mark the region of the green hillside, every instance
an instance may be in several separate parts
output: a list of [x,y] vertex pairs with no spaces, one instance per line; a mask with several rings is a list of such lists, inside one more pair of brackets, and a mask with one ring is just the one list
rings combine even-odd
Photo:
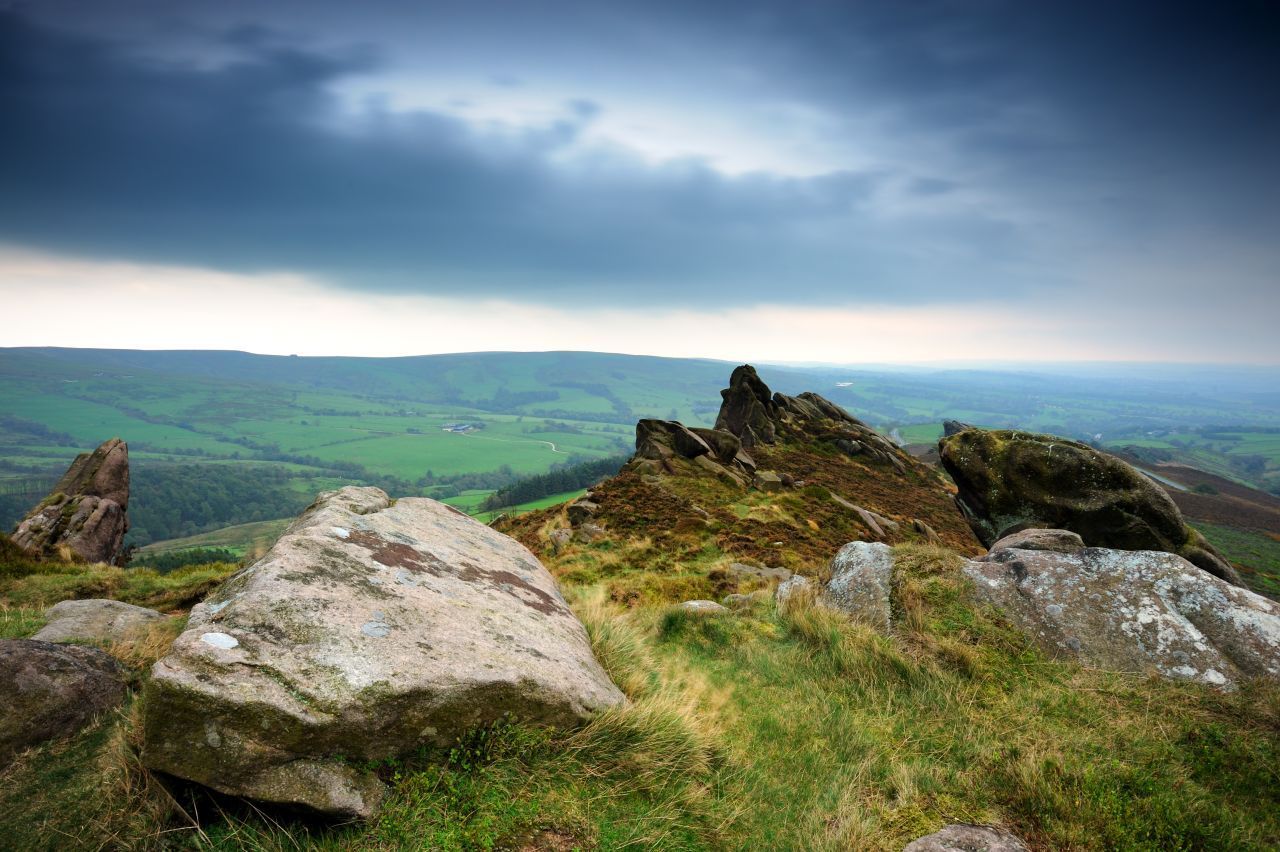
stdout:
[[[0,528],[7,528],[44,495],[75,454],[117,435],[129,442],[133,469],[130,541],[139,546],[296,514],[318,491],[353,482],[379,485],[397,494],[425,494],[443,499],[490,492],[517,479],[571,463],[629,453],[636,419],[655,416],[710,426],[729,365],[723,362],[582,352],[476,353],[399,358],[285,357],[232,352],[47,349],[0,349]],[[1280,487],[1280,440],[1280,398],[1272,375],[1242,369],[1226,375],[1209,368],[1085,375],[1029,372],[764,366],[760,373],[770,385],[788,394],[815,388],[872,424],[907,441],[930,441],[948,416],[990,426],[1012,426],[1123,445],[1144,442],[1183,453],[1199,466],[1259,487]]]

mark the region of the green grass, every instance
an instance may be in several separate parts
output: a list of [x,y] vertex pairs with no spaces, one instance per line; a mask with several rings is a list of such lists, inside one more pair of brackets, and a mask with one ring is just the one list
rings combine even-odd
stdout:
[[139,549],[141,555],[170,553],[187,550],[202,549],[225,549],[233,551],[241,555],[265,552],[291,522],[292,517],[233,526],[194,536],[156,542]]
[[214,588],[240,568],[238,564],[215,563],[190,566],[163,573],[147,568],[121,568],[98,564],[93,566],[51,563],[40,566],[39,570],[0,581],[0,605],[20,609],[43,609],[57,602],[70,599],[111,598],[141,606],[166,611],[189,608],[206,597]]
[[1230,561],[1242,567],[1244,578],[1251,588],[1275,598],[1280,598],[1280,540],[1264,533],[1236,529],[1197,521],[1196,526],[1214,546]]
[[88,843],[109,829],[125,840],[147,838],[216,849],[367,848],[497,849],[553,840],[567,848],[720,849],[724,848],[899,849],[911,839],[957,820],[1005,824],[1040,849],[1270,849],[1280,842],[1280,694],[1260,684],[1229,695],[1190,685],[1091,670],[1047,659],[993,611],[974,605],[949,553],[912,545],[900,549],[893,599],[897,628],[886,638],[828,611],[801,604],[779,614],[765,594],[743,613],[698,618],[660,603],[624,610],[608,602],[602,587],[569,590],[599,659],[632,700],[629,706],[604,714],[579,731],[552,734],[511,721],[475,732],[455,749],[387,763],[380,771],[393,789],[385,808],[368,824],[326,828],[284,815],[178,792],[186,814],[202,814],[200,834],[129,757],[137,733],[129,713],[68,744],[43,749],[0,776],[0,823],[19,848],[50,848],[70,835]]
[[12,639],[29,637],[41,629],[46,622],[41,608],[19,607],[11,607],[0,603],[0,639]]

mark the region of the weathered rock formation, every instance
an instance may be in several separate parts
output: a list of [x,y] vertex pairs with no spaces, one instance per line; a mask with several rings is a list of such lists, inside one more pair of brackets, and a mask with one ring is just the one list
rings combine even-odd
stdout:
[[672,459],[684,459],[690,461],[698,468],[714,474],[740,485],[750,482],[755,471],[755,463],[743,449],[742,442],[733,434],[717,429],[688,428],[677,421],[642,419],[636,425],[636,452],[633,462],[641,465],[643,470],[649,473],[668,473],[673,471]]
[[1024,432],[966,429],[940,441],[941,462],[960,490],[956,500],[977,537],[988,547],[1006,535],[1028,528],[1057,528],[1078,533],[1087,546],[1128,550],[1157,550],[1177,554],[1215,576],[1241,586],[1238,574],[1199,533],[1187,525],[1174,503],[1160,487],[1125,462],[1074,441]]
[[975,427],[967,423],[951,419],[943,420],[943,427],[944,437],[949,437],[965,430],[975,428]]
[[8,764],[17,753],[51,739],[69,736],[77,732],[99,714],[112,710],[123,702],[125,696],[124,669],[102,650],[74,645],[63,645],[28,639],[0,640],[0,720],[0,769]]
[[549,573],[523,545],[441,503],[421,497],[393,501],[376,488],[350,487],[324,494],[295,521],[264,558],[228,581],[208,600],[193,609],[188,628],[155,667],[146,694],[143,759],[148,766],[234,795],[303,806],[334,815],[368,817],[382,799],[382,785],[362,764],[430,746],[447,746],[465,732],[511,714],[531,723],[568,728],[625,701],[592,655],[587,633],[565,603]]
[[990,826],[970,824],[951,824],[935,833],[920,838],[905,846],[903,852],[1028,852],[1028,847],[1018,838],[1009,832]]
[[910,457],[893,443],[834,403],[815,393],[805,392],[795,397],[772,392],[750,365],[741,365],[732,372],[729,387],[721,391],[722,403],[715,427],[737,436],[744,447],[773,444],[788,437],[796,437],[828,443],[849,456],[863,456],[890,464],[900,472],[907,470]]
[[973,579],[978,596],[996,605],[1048,652],[1079,659],[1089,665],[1124,671],[1154,672],[1169,678],[1192,680],[1218,687],[1230,687],[1244,677],[1280,678],[1280,604],[1214,577],[1174,554],[1155,551],[1130,551],[1081,547],[1073,533],[1059,530],[1028,530],[1000,541],[988,556],[965,564],[964,572]]
[[769,388],[758,376],[754,368],[749,365],[741,365],[732,372],[729,387],[721,391],[722,405],[715,424],[716,429],[728,432],[738,437],[744,447],[749,449],[759,443],[773,443],[776,439],[776,423],[781,415]]
[[163,614],[153,610],[110,599],[64,600],[44,612],[47,624],[32,638],[48,642],[109,642],[124,639],[134,631],[166,618]]
[[114,437],[92,452],[79,455],[49,495],[22,519],[12,536],[13,541],[28,552],[43,558],[56,558],[64,548],[80,561],[116,563],[120,558],[124,536],[128,529],[129,467],[127,444]]

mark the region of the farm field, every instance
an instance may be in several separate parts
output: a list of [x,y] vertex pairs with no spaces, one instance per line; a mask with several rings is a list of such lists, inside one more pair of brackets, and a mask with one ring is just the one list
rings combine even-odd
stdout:
[[[318,491],[348,483],[376,484],[397,495],[422,494],[472,506],[515,478],[548,472],[553,467],[630,452],[637,418],[654,417],[711,426],[733,363],[578,352],[478,353],[400,358],[280,357],[228,352],[43,349],[0,349],[0,526],[9,526],[44,495],[75,455],[115,435],[129,442],[133,468],[132,543],[141,546],[294,515]],[[1215,368],[1151,368],[1142,374],[1077,375],[1055,372],[760,366],[761,377],[783,393],[817,390],[872,425],[911,443],[933,442],[947,417],[986,426],[1025,428],[1121,446],[1139,446],[1254,487],[1280,486],[1280,388],[1269,372],[1244,370],[1225,376]]]

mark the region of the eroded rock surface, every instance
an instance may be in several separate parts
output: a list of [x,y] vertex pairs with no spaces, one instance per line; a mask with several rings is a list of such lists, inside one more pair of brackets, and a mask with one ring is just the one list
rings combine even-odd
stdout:
[[128,531],[129,465],[127,445],[117,437],[105,442],[91,453],[80,454],[47,497],[20,521],[11,539],[22,548],[42,558],[57,558],[64,547],[79,561],[116,563],[120,559],[124,535]]
[[51,739],[69,736],[77,732],[98,715],[117,708],[125,698],[124,668],[106,653],[97,649],[74,645],[64,645],[30,639],[0,640],[0,769],[8,764],[17,753]]
[[883,633],[888,633],[890,626],[890,594],[893,557],[891,548],[884,544],[858,541],[846,544],[831,561],[829,570],[831,576],[820,596],[820,601],[851,616]]
[[902,852],[1028,852],[1028,847],[1018,838],[1009,832],[990,826],[970,824],[952,824],[935,833],[919,838],[906,846]]
[[1123,671],[1157,673],[1167,678],[1191,680],[1227,689],[1245,677],[1280,678],[1280,604],[1208,574],[1177,555],[1163,552],[1082,548],[1069,552],[1001,547],[979,560],[965,563],[964,571],[974,580],[978,595],[996,605],[1049,653],[1076,658],[1089,665]]
[[1123,461],[1080,443],[1050,436],[1011,431],[991,431],[969,428],[942,439],[939,445],[942,464],[960,489],[956,500],[978,538],[988,547],[1007,535],[1028,528],[1064,529],[1079,534],[1086,546],[1136,550],[1157,550],[1178,554],[1204,570],[1235,585],[1242,585],[1237,573],[1198,532],[1188,526],[1171,498],[1148,478]]
[[891,608],[890,599],[893,564],[892,548],[882,543],[857,541],[848,543],[840,549],[830,563],[828,572],[831,578],[823,585],[808,577],[796,575],[781,583],[774,592],[778,608],[784,610],[800,599],[811,598],[815,604],[842,612],[882,633],[888,633],[891,625]]
[[377,488],[350,487],[324,494],[296,520],[264,558],[236,576],[192,612],[188,628],[154,669],[146,697],[143,758],[148,766],[234,795],[305,806],[337,816],[369,816],[378,806],[383,787],[361,764],[411,751],[423,745],[448,745],[467,731],[511,714],[527,722],[560,727],[577,726],[599,711],[626,701],[593,657],[585,630],[567,606],[546,569],[519,543],[441,503],[421,497],[392,501]]
[[95,641],[108,642],[124,639],[132,632],[167,617],[157,611],[109,599],[64,600],[45,611],[46,625],[32,638],[49,642]]

